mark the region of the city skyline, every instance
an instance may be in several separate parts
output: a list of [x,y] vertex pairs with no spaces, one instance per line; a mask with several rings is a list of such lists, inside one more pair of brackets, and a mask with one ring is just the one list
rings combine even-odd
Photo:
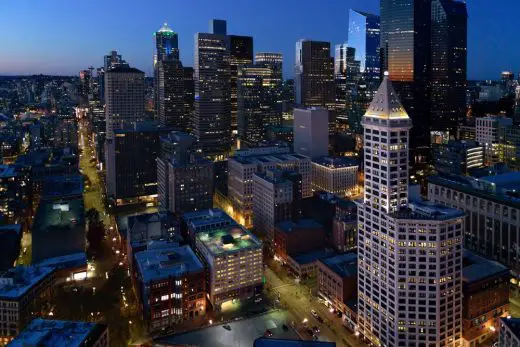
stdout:
[[[84,4],[55,1],[52,7],[46,2],[28,4],[5,1],[0,4],[0,11],[6,15],[0,26],[0,30],[10,34],[0,37],[0,75],[26,75],[35,74],[76,75],[77,71],[88,66],[101,66],[100,57],[115,48],[134,66],[144,71],[147,76],[153,76],[153,59],[154,49],[153,34],[166,22],[179,36],[179,46],[183,66],[193,66],[194,34],[208,32],[209,21],[214,18],[226,19],[228,23],[228,32],[239,35],[249,35],[255,38],[254,52],[281,52],[284,56],[284,78],[294,78],[294,43],[300,39],[328,41],[333,45],[346,42],[348,34],[348,14],[349,8],[379,14],[379,0],[362,1],[350,0],[341,2],[331,1],[324,3],[286,1],[280,4],[270,0],[257,4],[243,4],[231,2],[217,5],[211,2],[197,8],[189,1],[166,2],[160,6],[161,11],[147,10],[144,4],[131,1],[124,2],[126,15],[114,17],[113,12],[121,8],[122,3],[118,0],[107,4],[95,1]],[[468,8],[468,79],[496,79],[502,70],[520,71],[520,62],[515,61],[515,53],[510,43],[514,38],[514,9],[520,9],[520,4],[514,3],[507,6],[493,6],[482,3],[469,3]],[[30,22],[40,35],[26,37],[24,32]],[[266,13],[262,15],[250,16],[251,13]],[[89,25],[89,16],[95,25]],[[107,11],[94,11],[103,7]],[[186,15],[196,10],[196,15]]]

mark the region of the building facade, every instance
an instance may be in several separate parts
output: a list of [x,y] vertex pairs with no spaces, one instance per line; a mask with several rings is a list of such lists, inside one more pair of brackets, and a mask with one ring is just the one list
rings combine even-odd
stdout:
[[300,105],[310,107],[325,107],[330,109],[334,108],[335,100],[334,73],[334,64],[330,49],[330,43],[326,42],[307,40],[299,40],[296,44],[295,83],[295,102]]
[[215,159],[227,157],[230,151],[232,139],[231,114],[231,85],[229,37],[225,35],[198,33],[195,37],[194,77],[195,85],[195,109],[192,123],[194,135],[200,143],[204,155]]
[[138,292],[144,320],[148,323],[148,331],[153,334],[173,328],[177,324],[187,321],[201,322],[206,313],[206,293],[205,270],[203,264],[188,245],[179,247],[175,246],[164,248],[146,250],[135,254],[136,264],[136,277],[138,285]]
[[294,109],[294,152],[313,158],[328,155],[329,137],[329,114],[328,109],[311,107],[312,108],[298,108]]
[[269,169],[289,170],[298,172],[301,176],[301,194],[303,198],[312,196],[311,183],[311,162],[310,158],[294,153],[290,153],[289,147],[259,147],[236,152],[234,157],[231,157],[228,161],[229,174],[228,179],[228,195],[233,205],[233,209],[240,214],[241,224],[247,227],[252,226],[252,219],[254,192],[253,175],[256,173],[263,173]]
[[55,269],[50,267],[30,266],[32,267],[18,266],[0,275],[0,344],[5,345],[22,331],[34,317],[33,312],[41,310],[43,302],[51,300],[54,294],[55,279],[54,274]]
[[377,346],[429,345],[434,346],[459,346],[462,338],[461,302],[462,292],[462,236],[464,220],[464,212],[425,202],[410,202],[408,198],[408,171],[409,133],[412,123],[386,75],[363,119],[365,151],[365,185],[363,202],[358,204],[358,332],[367,340]]
[[321,157],[313,160],[312,165],[312,189],[315,191],[324,191],[343,197],[357,193],[358,174],[359,164],[354,160],[344,157],[339,157],[335,158],[329,157]]
[[201,255],[207,267],[209,274],[208,298],[214,308],[218,310],[224,302],[236,299],[247,299],[262,291],[263,262],[262,251],[262,242],[241,226],[235,224],[228,226],[222,226],[201,231],[195,235],[197,252]]
[[231,108],[231,121],[233,130],[237,130],[238,118],[238,74],[241,67],[253,64],[253,37],[249,36],[229,35],[229,47],[230,59],[229,63],[230,67],[230,90],[231,98],[230,96]]
[[435,169],[439,172],[445,174],[467,175],[472,168],[481,168],[484,164],[484,147],[480,146],[476,141],[458,140],[450,140],[449,143],[433,145],[433,149]]

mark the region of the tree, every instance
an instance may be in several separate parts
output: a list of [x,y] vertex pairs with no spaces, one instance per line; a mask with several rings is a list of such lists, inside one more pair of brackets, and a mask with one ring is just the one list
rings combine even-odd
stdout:
[[86,217],[88,224],[87,239],[89,244],[89,248],[94,252],[98,252],[101,250],[102,242],[104,238],[105,234],[105,229],[104,225],[100,219],[99,211],[91,207],[86,213]]

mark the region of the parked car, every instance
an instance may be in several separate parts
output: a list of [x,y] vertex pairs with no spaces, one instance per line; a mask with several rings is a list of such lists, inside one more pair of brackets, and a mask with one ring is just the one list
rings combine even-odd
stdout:
[[313,332],[316,334],[320,333],[320,329],[316,326],[313,327]]
[[311,309],[311,313],[313,316],[313,317],[317,318],[318,316],[317,312],[315,311],[317,310]]

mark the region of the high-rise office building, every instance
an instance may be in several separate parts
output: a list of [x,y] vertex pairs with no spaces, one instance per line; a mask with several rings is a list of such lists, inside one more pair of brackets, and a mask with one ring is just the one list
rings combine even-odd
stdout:
[[284,178],[283,175],[284,171],[274,169],[268,170],[264,173],[255,173],[253,176],[253,221],[256,231],[266,236],[267,243],[272,246],[274,239],[274,232],[275,224],[280,221],[292,219],[293,204],[293,182]]
[[90,70],[81,70],[79,76],[79,93],[81,100],[82,104],[88,104],[89,96],[92,93],[91,88],[92,75]]
[[284,81],[282,76],[283,72],[282,67],[283,69],[283,57],[282,53],[266,52],[259,52],[255,54],[255,63],[259,63],[269,67],[273,70],[274,75],[281,81]]
[[334,107],[335,98],[334,77],[334,62],[330,50],[330,43],[303,39],[296,42],[295,83],[295,103],[305,106],[318,106],[330,108]]
[[266,139],[267,131],[268,127],[281,125],[282,121],[282,114],[281,109],[278,105],[279,95],[279,88],[281,81],[278,77],[277,71],[272,69],[270,65],[260,63],[241,67],[238,72],[237,85],[237,101],[238,134],[241,141],[250,144],[257,144]]
[[381,65],[382,71],[388,71],[390,79],[414,125],[410,134],[411,145],[412,149],[429,145],[430,115],[430,97],[429,99],[431,36],[431,0],[381,0],[380,7],[381,33]]
[[160,150],[160,137],[172,132],[172,128],[163,127],[156,123],[148,121],[115,130],[113,140],[107,140],[106,157],[107,194],[114,201],[117,206],[140,203],[157,204],[157,167],[156,160],[159,156]]
[[158,119],[162,125],[170,126],[181,131],[185,131],[188,129],[189,119],[186,114],[185,106],[184,83],[184,70],[181,61],[179,60],[178,35],[165,23],[154,35],[156,52],[154,58],[154,89],[155,109]]
[[386,75],[363,119],[365,150],[365,183],[364,200],[358,204],[358,332],[376,346],[419,346],[426,343],[430,346],[460,346],[462,330],[462,233],[465,215],[462,211],[425,202],[410,202],[408,198],[408,155],[409,133],[412,123]]
[[158,31],[154,33],[155,43],[155,50],[154,63],[160,61],[164,60],[166,58],[171,58],[174,60],[179,60],[178,35],[169,27],[167,23],[164,24]]
[[118,52],[114,50],[110,52],[110,54],[104,56],[104,70],[105,72],[116,66],[121,64],[125,65],[128,63],[122,59],[122,55],[118,54]]
[[379,16],[363,12],[350,9],[349,14],[349,23],[348,46],[355,49],[355,60],[360,61],[360,72],[375,78],[380,78],[380,20]]
[[135,122],[143,119],[145,113],[144,109],[145,99],[144,72],[126,65],[112,65],[112,67],[105,72],[105,98],[106,106],[105,110],[106,118],[106,139],[113,139],[114,134],[114,130],[122,128],[125,124]]
[[318,108],[310,107],[312,108],[300,108],[294,109],[294,151],[299,154],[314,158],[328,155],[329,133],[328,135],[329,115],[328,109]]
[[241,67],[253,64],[253,38],[249,36],[230,35],[229,40],[230,62],[229,60],[231,81],[230,87],[231,97],[231,113],[232,129],[237,130],[237,85],[238,71]]
[[335,93],[336,108],[339,110],[347,110],[352,108],[352,96],[355,87],[360,75],[360,61],[355,59],[355,54],[356,50],[352,47],[349,47],[347,43],[343,43],[335,46],[334,65]]
[[454,135],[457,128],[464,120],[466,108],[467,62],[467,11],[465,3],[452,0],[433,0],[431,12],[432,19],[431,38],[431,118],[432,130],[447,131]]
[[195,110],[193,120],[193,133],[201,145],[204,155],[213,159],[225,158],[231,149],[231,111],[230,92],[229,37],[221,34],[198,33],[195,37],[194,79],[195,83]]
[[194,98],[195,94],[194,87],[194,72],[193,67],[183,67],[184,73],[184,109],[185,109],[184,113],[188,120],[188,129],[192,130],[192,124],[191,122],[193,118],[194,106]]
[[156,110],[159,120],[162,125],[166,125],[181,131],[187,131],[189,124],[189,119],[186,110],[184,88],[185,83],[184,70],[181,61],[168,57],[156,62],[155,69],[156,99]]
[[167,210],[177,214],[210,208],[212,207],[213,187],[213,166],[211,161],[201,158],[198,149],[198,145],[194,137],[186,133],[176,131],[160,138],[161,144],[161,152],[157,160],[157,170],[158,200],[160,210]]
[[227,24],[226,20],[216,19],[212,19],[209,23],[209,32],[213,34],[222,35],[227,35]]

